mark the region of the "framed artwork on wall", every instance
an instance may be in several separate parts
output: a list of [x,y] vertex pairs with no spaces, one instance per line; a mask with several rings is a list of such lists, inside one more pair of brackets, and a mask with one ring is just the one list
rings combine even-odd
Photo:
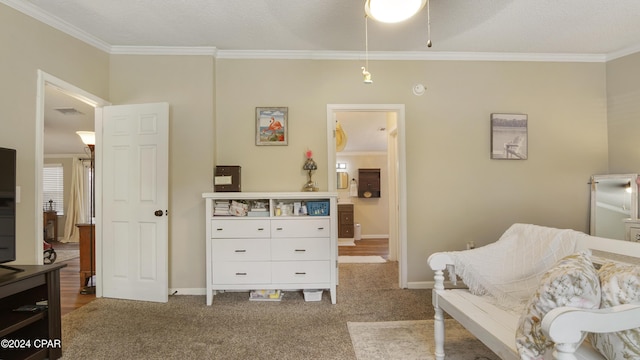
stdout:
[[256,145],[288,145],[288,107],[256,107]]
[[528,159],[528,116],[524,114],[493,113],[491,116],[491,159],[524,160]]

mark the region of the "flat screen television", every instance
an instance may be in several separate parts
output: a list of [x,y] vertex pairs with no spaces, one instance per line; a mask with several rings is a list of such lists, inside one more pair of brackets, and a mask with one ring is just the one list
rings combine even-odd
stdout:
[[[16,198],[16,150],[0,147],[0,264],[16,260]],[[4,268],[10,268],[12,267],[2,266]]]

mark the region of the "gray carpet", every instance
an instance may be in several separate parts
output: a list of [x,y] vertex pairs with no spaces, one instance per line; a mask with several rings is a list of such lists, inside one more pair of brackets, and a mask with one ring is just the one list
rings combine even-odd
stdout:
[[248,293],[225,293],[216,295],[212,307],[205,306],[205,296],[172,296],[168,303],[162,304],[100,298],[68,314],[63,317],[63,359],[340,359],[356,359],[346,322],[420,320],[433,319],[430,290],[405,290],[397,288],[397,262],[382,264],[340,264],[340,281],[336,305],[330,304],[329,295],[326,291],[321,302],[305,302],[301,292],[287,292],[281,302],[248,302]]

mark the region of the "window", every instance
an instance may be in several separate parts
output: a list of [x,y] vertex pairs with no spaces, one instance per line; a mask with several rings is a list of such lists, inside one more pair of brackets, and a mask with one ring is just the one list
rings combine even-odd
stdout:
[[53,210],[57,211],[57,215],[64,215],[64,173],[62,164],[45,164],[43,170],[43,210]]

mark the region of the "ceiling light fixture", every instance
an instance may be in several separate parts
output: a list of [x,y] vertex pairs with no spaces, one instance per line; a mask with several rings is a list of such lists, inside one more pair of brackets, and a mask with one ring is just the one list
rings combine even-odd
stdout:
[[387,23],[394,23],[401,22],[410,18],[422,9],[428,1],[426,0],[365,0],[365,13],[375,20]]

